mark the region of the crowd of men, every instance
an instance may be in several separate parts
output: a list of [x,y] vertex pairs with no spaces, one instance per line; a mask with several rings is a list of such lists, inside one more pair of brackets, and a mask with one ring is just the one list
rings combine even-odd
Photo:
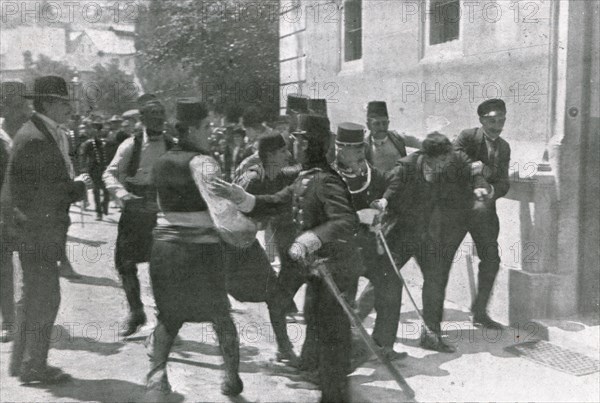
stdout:
[[[415,257],[423,275],[423,320],[421,347],[449,354],[456,349],[444,340],[442,325],[445,293],[454,254],[468,231],[473,238],[480,256],[478,291],[472,309],[474,325],[497,329],[503,327],[486,313],[500,261],[497,241],[499,224],[494,202],[508,192],[509,144],[500,137],[506,118],[506,105],[499,99],[486,100],[476,108],[482,126],[462,131],[454,141],[436,131],[421,139],[391,131],[386,102],[370,101],[364,118],[337,124],[333,132],[325,100],[289,94],[285,118],[269,125],[257,107],[229,111],[223,116],[196,98],[177,100],[175,122],[170,124],[162,101],[150,93],[138,98],[138,110],[104,120],[96,115],[80,119],[72,116],[66,82],[55,76],[37,78],[30,93],[22,83],[2,83],[1,111],[2,237],[1,303],[3,322],[3,341],[14,341],[9,372],[25,383],[48,383],[68,381],[68,374],[47,364],[49,340],[40,332],[54,323],[60,302],[59,267],[69,265],[65,250],[70,204],[87,199],[87,189],[93,189],[97,220],[109,213],[110,196],[121,206],[114,261],[130,308],[121,335],[132,336],[146,321],[136,264],[148,261],[158,323],[149,339],[150,370],[147,375],[147,392],[159,399],[171,392],[167,372],[168,355],[179,330],[185,322],[213,322],[226,368],[221,390],[226,395],[239,395],[244,388],[239,373],[239,339],[230,314],[228,294],[242,302],[266,302],[278,347],[277,359],[304,372],[309,379],[320,385],[323,402],[349,401],[347,377],[366,357],[361,338],[354,337],[339,295],[364,319],[375,308],[376,320],[371,338],[387,361],[405,358],[407,353],[393,350],[399,323],[403,283],[391,259],[399,268]],[[304,311],[307,327],[301,354],[297,356],[289,339],[286,324],[298,311],[293,299],[302,285],[307,284]],[[13,251],[18,253],[23,272],[23,296],[14,308],[12,264]],[[267,229],[281,263],[276,272],[264,247],[255,238],[258,229]],[[369,284],[357,298],[358,277],[368,278]],[[27,99],[33,99],[33,113]]]

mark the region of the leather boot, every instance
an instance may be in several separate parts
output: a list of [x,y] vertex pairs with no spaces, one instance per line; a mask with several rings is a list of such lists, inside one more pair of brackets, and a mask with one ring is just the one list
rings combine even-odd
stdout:
[[146,323],[146,317],[141,299],[141,292],[139,280],[135,274],[121,275],[123,286],[130,309],[129,315],[123,325],[124,329],[120,334],[123,337],[127,337],[137,332],[138,328]]
[[161,402],[160,398],[171,393],[171,388],[167,374],[167,361],[175,336],[170,334],[164,324],[159,322],[149,338],[147,345],[150,351],[148,353],[150,360],[150,370],[147,375],[146,380],[146,397],[152,398],[157,396]]
[[214,327],[218,337],[220,347],[223,357],[225,368],[225,376],[221,386],[221,390],[222,394],[230,396],[238,396],[243,390],[243,383],[239,375],[239,340],[237,331],[231,317],[227,317],[218,319],[214,323]]

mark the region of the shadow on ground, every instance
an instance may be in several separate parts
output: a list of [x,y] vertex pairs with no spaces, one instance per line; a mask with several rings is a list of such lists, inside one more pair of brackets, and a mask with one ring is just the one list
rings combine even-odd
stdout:
[[[71,382],[58,385],[30,386],[31,387],[42,388],[47,390],[59,399],[73,399],[79,401],[114,402],[136,402],[145,400],[145,386],[121,380],[112,379],[92,380],[86,380],[74,378]],[[177,393],[173,393],[169,396],[167,401],[177,403],[184,401],[184,396]]]

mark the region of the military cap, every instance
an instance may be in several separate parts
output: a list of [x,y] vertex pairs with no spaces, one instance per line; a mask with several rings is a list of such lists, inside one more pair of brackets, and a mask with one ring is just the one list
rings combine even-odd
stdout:
[[335,141],[337,145],[344,146],[360,146],[364,145],[364,136],[365,130],[364,126],[357,124],[349,122],[344,122],[339,124]]
[[325,142],[329,142],[330,134],[330,123],[328,118],[323,116],[304,114],[298,116],[296,129],[293,133],[295,137],[300,137],[308,141],[312,141],[317,140]]
[[145,104],[151,101],[157,101],[158,99],[155,94],[147,93],[149,94],[144,94],[138,97],[137,100],[138,107],[141,109]]
[[504,114],[506,113],[506,107],[504,102],[500,99],[490,99],[483,102],[478,106],[477,110],[477,114],[481,117],[492,117],[497,115],[501,113]]
[[308,102],[308,110],[309,114],[317,115],[327,117],[327,103],[326,99],[309,99]]
[[388,117],[389,115],[388,116],[387,106],[385,101],[372,101],[368,103],[367,108],[367,116],[368,118],[377,117]]
[[0,104],[10,104],[18,97],[24,97],[27,95],[26,91],[26,87],[24,83],[19,81],[5,81],[0,84]]
[[138,109],[132,109],[123,113],[122,116],[123,119],[129,119],[137,117],[140,113]]
[[116,122],[114,123],[118,122],[122,122],[124,120],[118,115],[113,115],[110,120],[109,122]]
[[27,95],[24,97],[33,99],[48,98],[60,99],[63,100],[70,101],[67,84],[65,80],[61,77],[55,76],[43,76],[35,79],[34,84],[33,93]]
[[198,123],[208,116],[208,110],[205,104],[196,98],[181,98],[177,100],[176,109],[176,118],[178,122],[193,124],[197,124]]
[[286,114],[290,115],[294,113],[297,114],[309,114],[308,105],[308,100],[309,100],[308,96],[303,95],[294,93],[295,94],[288,94],[286,104]]

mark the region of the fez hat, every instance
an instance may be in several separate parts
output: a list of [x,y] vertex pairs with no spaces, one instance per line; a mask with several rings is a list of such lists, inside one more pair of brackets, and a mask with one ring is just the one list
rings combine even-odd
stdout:
[[330,136],[330,123],[328,118],[323,116],[304,114],[299,114],[297,122],[297,126],[295,132],[293,133],[295,137],[300,137],[310,142],[316,140],[328,143]]
[[506,113],[506,107],[504,102],[500,99],[490,99],[483,102],[478,106],[477,110],[477,114],[481,117],[492,117],[497,115],[501,113],[504,114]]
[[295,94],[288,94],[287,98],[286,107],[286,114],[291,115],[292,113],[301,114],[309,114],[308,106],[308,102],[309,98],[304,95],[293,93]]
[[26,98],[34,99],[47,98],[61,99],[62,100],[70,101],[67,85],[66,81],[62,77],[54,76],[44,76],[35,79],[34,84],[33,93],[26,95]]
[[278,133],[273,133],[275,134],[271,134],[261,137],[258,141],[258,152],[259,156],[264,154],[268,152],[272,152],[280,149],[287,146],[287,145],[282,135]]
[[365,130],[364,126],[357,124],[349,122],[344,122],[339,124],[335,141],[337,145],[342,146],[360,146],[364,145],[364,134]]
[[118,115],[113,115],[110,120],[109,122],[121,122],[124,120]]
[[176,120],[179,122],[191,124],[196,124],[208,116],[208,111],[206,105],[196,98],[181,98],[177,100],[176,109]]
[[367,116],[368,118],[377,117],[388,117],[389,115],[388,116],[387,106],[385,101],[372,101],[368,103],[367,108]]
[[5,81],[0,84],[0,105],[8,104],[12,103],[15,98],[20,97],[26,97],[26,87],[24,83],[19,81]]
[[308,102],[308,108],[309,114],[317,115],[327,117],[327,103],[326,99],[309,99]]

